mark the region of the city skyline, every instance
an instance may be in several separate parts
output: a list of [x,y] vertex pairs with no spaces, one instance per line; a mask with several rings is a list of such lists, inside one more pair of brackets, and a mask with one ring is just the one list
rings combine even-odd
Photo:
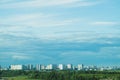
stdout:
[[65,64],[69,63],[73,64],[77,64],[82,63],[88,65],[120,65],[120,14],[120,8],[119,10],[120,5],[119,4],[120,0],[0,0],[0,65],[21,64],[35,64],[39,63],[44,64],[50,64],[48,63],[57,64],[61,63]]
[[31,71],[29,70],[36,71],[34,70],[39,71],[45,71],[58,70],[56,71],[65,70],[69,70],[84,71],[107,71],[105,70],[110,71],[110,70],[115,71],[119,71],[120,70],[120,66],[103,66],[89,65],[79,64],[75,65],[71,64],[45,64],[47,65],[43,64],[35,64],[37,65],[29,64],[12,64],[6,67],[0,65],[0,69],[1,71],[4,70],[24,70]]

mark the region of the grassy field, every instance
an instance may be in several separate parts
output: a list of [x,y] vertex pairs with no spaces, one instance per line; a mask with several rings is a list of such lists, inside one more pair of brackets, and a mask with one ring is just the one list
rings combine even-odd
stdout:
[[28,77],[24,76],[19,76],[15,77],[3,77],[3,80],[41,80],[39,79],[28,79]]
[[[1,79],[6,80],[42,80],[40,79],[31,79],[26,76],[19,76],[15,77],[4,77]],[[116,80],[113,76],[115,75],[111,76],[113,75],[109,75],[109,78],[102,78],[104,76],[101,74],[83,74],[81,75],[85,77],[88,76],[86,77],[90,76],[94,76],[92,75],[99,77],[101,76],[101,78],[100,80]]]

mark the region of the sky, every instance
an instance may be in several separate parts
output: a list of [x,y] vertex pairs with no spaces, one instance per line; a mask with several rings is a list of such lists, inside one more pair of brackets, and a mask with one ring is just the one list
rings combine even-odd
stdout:
[[120,8],[120,4],[119,6],[120,0],[0,0],[0,65],[21,64],[60,64],[60,63],[67,64],[69,63],[74,64],[98,65],[120,65]]

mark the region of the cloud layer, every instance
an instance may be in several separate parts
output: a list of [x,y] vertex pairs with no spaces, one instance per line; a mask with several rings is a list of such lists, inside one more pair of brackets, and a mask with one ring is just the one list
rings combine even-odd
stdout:
[[119,5],[117,1],[109,0],[100,0],[102,1],[94,0],[40,0],[22,0],[18,1],[10,0],[0,0],[0,65],[13,64],[26,64],[31,63],[35,64],[40,63],[44,64],[51,63],[71,63],[76,64],[80,63],[91,64],[112,64],[116,65],[119,63],[120,57],[119,53],[120,47],[120,27],[119,29],[120,23],[120,16]]

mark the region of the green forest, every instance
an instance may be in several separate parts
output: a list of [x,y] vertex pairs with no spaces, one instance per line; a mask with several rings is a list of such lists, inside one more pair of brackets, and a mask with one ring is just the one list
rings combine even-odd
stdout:
[[21,71],[23,70],[19,71],[6,70],[4,71],[0,71],[0,80],[120,80],[120,72],[118,71],[68,71],[70,70],[62,71]]

